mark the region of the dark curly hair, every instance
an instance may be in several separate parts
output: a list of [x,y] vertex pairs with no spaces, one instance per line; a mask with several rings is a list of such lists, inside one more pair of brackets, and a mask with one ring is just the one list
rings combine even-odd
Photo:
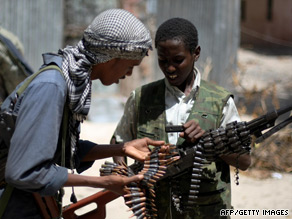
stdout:
[[189,48],[191,53],[193,53],[198,45],[198,35],[196,27],[189,21],[185,19],[181,18],[171,18],[160,25],[156,33],[155,38],[155,48],[157,48],[157,46],[160,41],[164,41],[168,40],[173,39],[181,40],[185,45],[188,49]]

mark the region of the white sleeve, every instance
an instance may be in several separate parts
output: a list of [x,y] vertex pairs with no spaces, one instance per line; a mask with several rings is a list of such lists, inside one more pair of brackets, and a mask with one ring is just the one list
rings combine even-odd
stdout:
[[220,125],[222,127],[226,127],[226,123],[227,124],[234,121],[241,121],[236,107],[234,101],[232,97],[230,97],[227,102],[223,109],[223,116]]

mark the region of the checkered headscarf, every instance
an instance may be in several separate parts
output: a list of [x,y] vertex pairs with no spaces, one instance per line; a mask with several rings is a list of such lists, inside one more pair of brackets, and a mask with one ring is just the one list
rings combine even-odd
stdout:
[[[97,16],[84,32],[82,40],[74,47],[68,46],[58,52],[63,55],[62,68],[68,88],[68,101],[70,110],[73,115],[69,122],[72,136],[77,137],[73,129],[76,130],[77,124],[85,119],[89,111],[91,99],[91,83],[90,76],[92,66],[100,63],[104,63],[112,59],[117,58],[135,60],[140,60],[146,55],[148,50],[151,49],[152,41],[149,32],[142,22],[129,12],[122,9],[110,9]],[[72,143],[78,139],[75,138]]]

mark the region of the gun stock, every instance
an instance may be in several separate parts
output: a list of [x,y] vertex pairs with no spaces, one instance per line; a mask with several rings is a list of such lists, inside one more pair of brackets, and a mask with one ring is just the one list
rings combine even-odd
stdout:
[[[106,207],[105,209],[106,204],[116,199],[117,198],[121,196],[113,192],[107,190],[103,190],[90,196],[83,199],[82,199],[76,203],[70,205],[63,210],[63,218],[66,219],[94,219],[98,218],[101,219],[105,219],[106,217]],[[79,216],[74,212],[90,204],[95,202],[97,206],[98,207],[94,209]]]

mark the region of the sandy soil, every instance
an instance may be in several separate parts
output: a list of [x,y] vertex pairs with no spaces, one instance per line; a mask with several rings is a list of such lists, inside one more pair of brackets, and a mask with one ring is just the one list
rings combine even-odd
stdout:
[[[233,178],[234,173],[231,169],[232,181],[232,203],[235,210],[244,210],[256,209],[260,210],[260,215],[262,215],[262,210],[267,209],[289,209],[289,214],[287,217],[283,216],[277,216],[277,218],[292,218],[292,174],[282,173],[258,172],[256,171],[240,172],[240,182],[239,186],[236,186]],[[114,123],[106,123],[98,124],[90,122],[85,122],[82,126],[82,139],[89,139],[100,144],[104,143],[108,143],[112,133],[114,131],[116,124]],[[131,214],[126,206],[122,197],[121,197],[107,204],[107,219],[120,219],[129,218]],[[75,188],[75,192],[78,199],[79,200],[97,192],[101,189],[95,189],[79,187],[80,188]],[[98,160],[91,169],[82,174],[95,175],[99,175],[99,169],[106,159]],[[70,203],[71,188],[66,188],[66,192],[64,200],[64,206]],[[94,205],[90,205],[77,211],[76,214],[81,215],[96,207]],[[250,218],[275,218],[270,216],[247,217]],[[239,218],[243,216],[235,216],[231,218]]]

